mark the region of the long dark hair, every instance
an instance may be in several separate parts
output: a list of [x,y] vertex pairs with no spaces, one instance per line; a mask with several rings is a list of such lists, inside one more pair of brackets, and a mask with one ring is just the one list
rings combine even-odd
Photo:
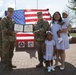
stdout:
[[62,20],[61,14],[57,11],[57,12],[56,11],[53,15],[52,22],[53,24],[55,20],[54,17],[54,15],[57,13],[59,14],[60,18],[58,21],[61,22]]

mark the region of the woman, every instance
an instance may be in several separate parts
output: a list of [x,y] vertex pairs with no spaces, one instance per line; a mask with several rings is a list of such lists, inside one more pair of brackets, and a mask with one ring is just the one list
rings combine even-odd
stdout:
[[[62,19],[61,16],[59,12],[55,12],[53,16],[53,22],[52,20],[51,30],[53,34],[53,38],[56,44],[56,55],[57,59],[56,60],[56,64],[55,64],[57,67],[58,63],[59,55],[61,59],[61,64],[60,69],[63,70],[64,70],[65,66],[64,61],[65,63],[65,49],[69,49],[69,41],[67,33],[67,30],[68,32],[71,28],[70,24],[67,28],[60,30],[62,27],[60,24],[61,21],[62,23]],[[63,39],[64,40],[60,43],[58,43],[58,37],[57,33],[61,34],[61,36]]]

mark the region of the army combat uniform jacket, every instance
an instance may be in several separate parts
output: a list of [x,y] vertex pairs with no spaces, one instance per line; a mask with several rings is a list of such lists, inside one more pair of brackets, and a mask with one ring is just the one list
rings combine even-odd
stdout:
[[49,23],[46,21],[42,19],[41,20],[37,22],[37,23],[34,27],[35,40],[38,41],[44,41],[46,37],[46,31],[47,31],[49,27]]
[[15,21],[11,18],[10,18],[7,16],[3,18],[1,24],[2,37],[2,42],[7,41],[15,41],[15,37],[14,28]]

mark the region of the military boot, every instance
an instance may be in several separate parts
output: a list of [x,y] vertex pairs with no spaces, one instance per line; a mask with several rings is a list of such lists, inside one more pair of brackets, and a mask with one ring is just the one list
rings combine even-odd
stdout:
[[11,71],[14,70],[10,67],[7,67],[5,68],[3,69],[7,71]]
[[13,70],[10,66],[5,64],[4,66],[4,70],[8,71],[12,71]]
[[41,61],[37,66],[36,64],[36,68],[40,68],[43,67],[43,63]]
[[11,64],[9,66],[12,68],[16,68],[16,66]]
[[12,68],[16,68],[16,66],[14,65],[9,66]]

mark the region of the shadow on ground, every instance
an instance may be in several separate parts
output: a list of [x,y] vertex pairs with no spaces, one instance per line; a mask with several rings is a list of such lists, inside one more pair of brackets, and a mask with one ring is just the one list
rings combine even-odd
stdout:
[[65,62],[66,67],[65,70],[62,71],[58,68],[60,67],[57,67],[55,72],[51,72],[49,73],[44,69],[46,68],[34,68],[36,67],[30,68],[25,68],[15,69],[12,71],[4,71],[4,69],[0,75],[76,75],[76,67],[75,67],[71,64],[67,62]]
[[14,51],[17,52],[25,52],[29,54],[31,59],[32,57],[33,59],[33,57],[37,59],[36,54],[37,49],[22,49],[24,50],[19,49],[19,50]]
[[[37,50],[36,49],[34,50],[26,50],[26,52],[30,55],[30,59],[31,58],[35,57],[37,60],[36,53]],[[32,52],[31,53],[31,51],[32,51]]]

